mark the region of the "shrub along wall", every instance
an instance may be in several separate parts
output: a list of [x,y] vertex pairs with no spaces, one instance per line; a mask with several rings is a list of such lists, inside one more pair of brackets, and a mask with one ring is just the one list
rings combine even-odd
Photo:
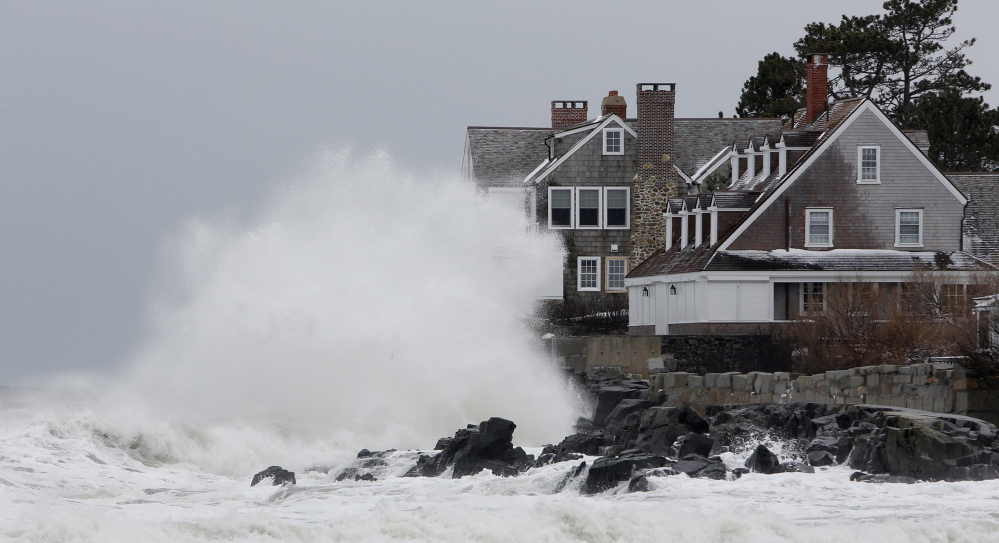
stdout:
[[703,375],[681,372],[659,373],[652,378],[648,399],[667,406],[691,405],[702,412],[706,405],[808,402],[833,405],[854,404],[884,405],[971,416],[999,424],[999,378],[980,378],[959,365],[947,363],[926,363],[906,366],[873,366],[827,372],[815,375],[797,375],[786,372],[710,373]]

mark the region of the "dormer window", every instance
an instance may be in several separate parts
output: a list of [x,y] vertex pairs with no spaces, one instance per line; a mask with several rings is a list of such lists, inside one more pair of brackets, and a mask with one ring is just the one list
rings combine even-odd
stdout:
[[603,155],[624,155],[624,132],[623,128],[608,128],[603,130]]
[[857,182],[863,184],[876,184],[880,183],[880,146],[860,146],[858,149],[858,175]]

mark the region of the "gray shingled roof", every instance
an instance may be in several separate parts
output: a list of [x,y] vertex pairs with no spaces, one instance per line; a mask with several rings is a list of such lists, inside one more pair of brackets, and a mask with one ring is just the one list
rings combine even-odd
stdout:
[[472,164],[463,164],[463,170],[469,171],[478,187],[522,186],[524,178],[548,157],[548,149],[544,143],[544,138],[554,131],[550,128],[512,128],[468,127],[466,144],[469,150],[464,159]]
[[675,245],[669,249],[657,251],[628,274],[628,278],[658,276],[703,271],[825,271],[841,273],[860,273],[874,271],[894,271],[911,272],[920,269],[947,271],[971,271],[996,270],[995,266],[985,262],[964,251],[942,252],[915,252],[888,250],[874,250],[838,249],[822,251],[812,251],[800,249],[765,251],[717,251],[705,244],[681,249]]
[[964,251],[944,252],[915,252],[888,250],[837,249],[822,251],[812,251],[799,249],[766,251],[718,251],[705,267],[704,271],[757,271],[802,270],[848,272],[881,271],[913,271],[920,269],[947,271],[977,271],[995,268]]
[[719,192],[714,192],[715,206],[721,209],[739,209],[743,208],[748,209],[753,205],[761,192]]
[[780,119],[732,118],[725,119],[713,118],[702,119],[675,119],[674,162],[686,175],[692,175],[708,162],[723,148],[730,145],[737,140],[745,140],[754,135],[761,135],[779,130],[781,125]]
[[999,264],[999,173],[951,173],[946,176],[968,199],[962,226],[964,249],[979,258],[993,264]]

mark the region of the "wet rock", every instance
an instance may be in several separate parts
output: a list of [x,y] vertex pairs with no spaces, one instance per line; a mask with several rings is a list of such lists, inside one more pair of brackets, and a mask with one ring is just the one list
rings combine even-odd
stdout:
[[682,443],[679,448],[678,455],[682,457],[692,454],[696,454],[705,457],[709,456],[714,445],[714,440],[702,434],[692,433],[683,437]]
[[296,484],[295,473],[283,469],[279,466],[271,466],[266,469],[254,475],[251,482],[251,487],[269,478],[273,479],[272,485],[276,486],[288,483],[292,484]]
[[586,469],[587,463],[584,461],[571,470],[569,470],[560,482],[556,484],[555,488],[553,489],[553,493],[560,493],[573,481],[582,475]]
[[581,489],[582,494],[592,494],[605,491],[624,481],[629,481],[636,470],[641,470],[665,466],[668,462],[665,457],[654,455],[643,454],[639,455],[625,456],[614,458],[603,457],[595,460],[591,466]]
[[534,458],[524,452],[522,448],[513,448],[512,437],[516,425],[510,420],[494,417],[478,425],[470,425],[466,428],[457,431],[440,452],[435,455],[421,455],[418,459],[417,464],[406,473],[406,477],[423,476],[435,477],[440,475],[449,467],[453,468],[452,477],[457,478],[478,473],[486,468],[498,476],[511,476],[528,469],[534,465]]
[[608,417],[621,401],[628,399],[639,399],[643,391],[648,390],[645,388],[628,384],[602,387],[597,392],[597,403],[592,420],[593,424],[599,427],[605,425]]
[[603,437],[599,435],[575,434],[565,438],[555,449],[555,458],[561,458],[572,453],[582,454],[592,456],[599,454],[599,449],[604,443]]
[[753,472],[767,474],[771,474],[780,473],[782,468],[779,458],[766,447],[760,444],[746,461],[744,465]]
[[628,489],[629,492],[647,492],[651,490],[651,486],[645,474],[641,473],[632,477],[629,482]]
[[336,476],[335,481],[340,482],[347,480],[362,481],[375,481],[377,480],[371,472],[365,472],[361,473],[356,467],[348,467],[343,470]]
[[808,464],[815,467],[829,466],[835,464],[835,458],[827,451],[814,451],[807,454]]

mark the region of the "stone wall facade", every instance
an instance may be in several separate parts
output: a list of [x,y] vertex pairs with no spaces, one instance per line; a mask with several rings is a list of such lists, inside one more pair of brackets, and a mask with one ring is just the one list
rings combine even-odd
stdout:
[[775,344],[770,336],[762,335],[669,335],[661,337],[661,351],[663,356],[674,361],[676,370],[689,373],[704,374],[708,372],[746,372],[752,370],[775,371],[789,370],[791,360],[786,350]]
[[679,196],[678,176],[674,168],[673,148],[675,132],[675,85],[670,83],[637,84],[638,136],[638,168],[632,192],[632,258],[635,263],[640,262],[665,245],[665,225],[662,213],[669,197]]
[[867,404],[900,407],[975,417],[994,423],[999,423],[999,377],[981,378],[959,365],[947,363],[925,363],[905,366],[884,365],[832,371],[814,375],[797,375],[786,372],[708,373],[703,376],[684,372],[659,373],[652,378],[649,399],[666,406],[688,404],[701,411],[708,405],[808,402],[831,405]]

